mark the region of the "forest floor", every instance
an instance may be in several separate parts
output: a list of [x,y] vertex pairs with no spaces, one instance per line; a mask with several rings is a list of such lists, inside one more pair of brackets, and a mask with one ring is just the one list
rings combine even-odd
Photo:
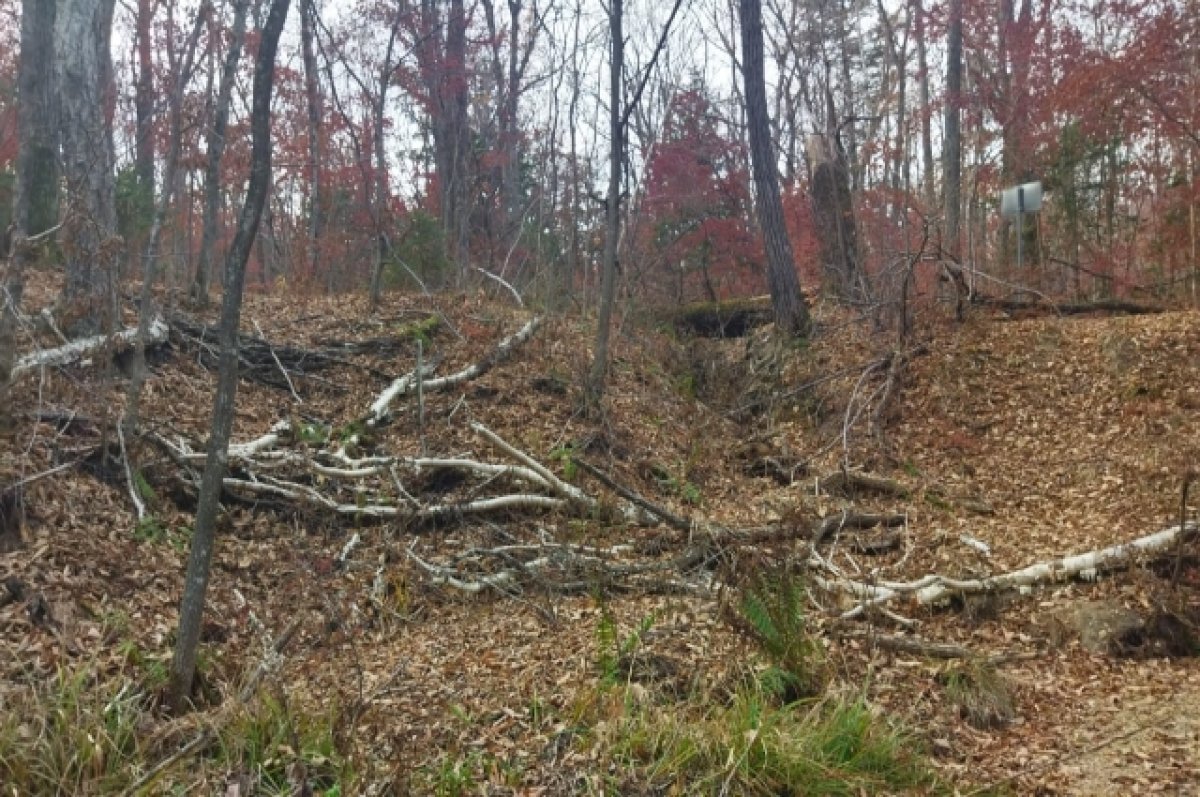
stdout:
[[[625,317],[617,330],[604,419],[579,412],[593,320],[553,315],[513,357],[472,382],[426,397],[423,425],[410,401],[370,441],[379,450],[503,460],[468,427],[473,419],[596,496],[605,490],[569,464],[579,451],[625,485],[683,515],[745,528],[786,517],[823,518],[851,502],[813,491],[814,478],[847,465],[903,483],[904,496],[853,499],[856,507],[905,513],[902,548],[873,558],[835,550],[845,568],[897,580],[938,572],[976,578],[1130,540],[1179,522],[1182,477],[1200,455],[1200,314],[1177,312],[1131,317],[1014,319],[980,314],[962,325],[930,320],[879,435],[868,434],[869,406],[846,433],[846,408],[865,365],[892,348],[889,337],[819,307],[819,332],[808,347],[779,347],[760,334],[724,341],[688,339],[652,319]],[[272,637],[297,618],[301,629],[262,691],[265,698],[312,717],[334,717],[334,754],[353,761],[355,792],[433,794],[690,794],[686,773],[665,777],[603,751],[631,701],[670,713],[672,696],[719,693],[765,666],[759,649],[727,616],[728,594],[661,594],[596,587],[570,594],[550,589],[468,592],[432,582],[405,552],[429,561],[452,562],[470,547],[555,540],[596,546],[652,545],[662,530],[523,510],[414,528],[270,502],[229,502],[220,527],[201,656],[205,695],[232,695]],[[835,622],[829,604],[809,611],[839,692],[863,697],[875,712],[906,728],[929,758],[935,793],[1094,794],[1200,793],[1200,669],[1194,659],[1149,648],[1091,651],[1062,629],[1064,612],[1100,602],[1148,616],[1166,599],[1190,609],[1200,602],[1196,570],[1189,556],[1175,590],[1171,570],[1142,563],[1087,581],[1066,581],[982,602],[937,609],[901,603],[891,608],[917,622],[920,639],[961,645],[982,655],[1017,650],[1031,654],[998,667],[1012,690],[1012,713],[994,727],[973,727],[944,687],[951,663],[872,647],[863,621]],[[19,549],[0,554],[0,717],[20,703],[22,693],[82,671],[88,688],[122,681],[161,686],[177,620],[192,509],[173,464],[148,443],[132,446],[153,520],[137,522],[124,473],[93,459],[26,485]],[[361,299],[247,298],[244,331],[301,348],[374,340],[320,371],[294,376],[293,390],[242,380],[233,439],[255,439],[282,418],[326,429],[361,414],[393,377],[412,369],[418,333],[442,374],[472,364],[532,316],[497,298],[391,296],[377,314]],[[15,394],[16,427],[0,449],[0,488],[94,451],[121,411],[125,381],[118,372],[72,366],[25,377]],[[182,346],[156,354],[143,403],[144,427],[203,451],[216,376]],[[155,783],[152,792],[246,794],[249,780],[208,756],[206,767],[181,762]],[[151,764],[200,732],[212,711],[191,722],[148,714],[139,730],[138,755]],[[738,552],[716,572],[716,583],[802,550],[805,540],[785,540]],[[643,661],[620,671],[626,687],[616,699],[599,685],[609,655]],[[465,501],[462,485],[430,476],[422,492]],[[789,467],[795,481],[760,475],[763,459]],[[54,286],[34,283],[26,306],[50,303]],[[270,755],[286,762],[303,734],[291,733]],[[766,397],[768,408],[751,415],[736,410]],[[884,620],[881,633],[906,634]]]

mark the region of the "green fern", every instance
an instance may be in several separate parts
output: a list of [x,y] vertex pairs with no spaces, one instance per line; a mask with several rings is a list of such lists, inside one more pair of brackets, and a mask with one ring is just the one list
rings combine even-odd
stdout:
[[619,656],[617,652],[617,634],[615,621],[605,603],[600,604],[600,616],[597,622],[596,634],[598,654],[597,663],[602,683],[607,684],[615,683],[618,679],[618,666]]
[[633,657],[641,643],[644,636],[655,624],[658,615],[652,612],[641,619],[636,628],[623,638],[619,636],[615,621],[606,604],[600,603],[601,612],[596,631],[598,653],[597,662],[601,683],[606,686],[616,685],[621,679],[621,671]]
[[820,643],[808,629],[804,612],[805,588],[803,580],[790,570],[778,570],[758,576],[744,591],[741,603],[741,613],[751,633],[773,666],[763,676],[764,686],[788,703],[820,693],[825,681],[823,653]]

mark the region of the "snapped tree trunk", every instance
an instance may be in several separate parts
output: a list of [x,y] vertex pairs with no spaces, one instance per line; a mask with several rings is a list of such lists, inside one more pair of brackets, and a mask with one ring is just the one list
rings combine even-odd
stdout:
[[759,221],[763,235],[767,260],[768,280],[778,330],[784,334],[800,337],[809,335],[811,325],[808,308],[800,289],[790,242],[787,235],[778,183],[776,160],[771,140],[765,88],[761,0],[740,0],[740,22],[743,53],[743,76],[752,165]]
[[214,545],[218,505],[228,461],[228,447],[233,419],[237,382],[238,357],[237,340],[246,265],[258,228],[269,187],[271,163],[270,110],[277,47],[291,0],[271,0],[268,16],[262,30],[254,76],[251,121],[252,138],[250,178],[239,223],[225,262],[225,287],[220,322],[220,365],[208,450],[199,496],[192,543],[180,612],[180,627],[171,668],[168,700],[176,711],[183,709],[190,695],[195,672],[196,656]]
[[606,221],[602,268],[599,313],[596,341],[586,389],[586,401],[591,409],[598,410],[604,391],[608,367],[611,321],[615,296],[617,269],[617,253],[620,231],[620,192],[621,170],[624,159],[625,145],[621,103],[624,47],[623,36],[623,0],[610,0],[609,19],[611,44],[609,114],[610,128],[609,176],[606,203]]
[[809,158],[813,171],[810,189],[814,226],[819,246],[819,256],[825,276],[835,293],[846,298],[866,295],[865,279],[858,262],[856,223],[852,205],[850,172],[844,155],[833,136],[816,134],[809,137]]
[[231,99],[245,36],[246,20],[251,0],[233,0],[234,18],[229,46],[222,69],[213,119],[207,137],[207,159],[204,181],[204,200],[201,245],[198,264],[191,290],[192,299],[203,306],[209,302],[209,284],[212,267],[212,255],[217,235],[217,221],[220,209],[220,172],[224,149]]
[[66,312],[63,327],[73,334],[109,329],[116,325],[114,269],[120,253],[116,233],[113,133],[105,110],[113,90],[110,44],[115,0],[63,0],[57,14],[55,57],[61,115],[63,174],[66,184],[67,204],[61,240],[66,262],[66,282],[63,296]]

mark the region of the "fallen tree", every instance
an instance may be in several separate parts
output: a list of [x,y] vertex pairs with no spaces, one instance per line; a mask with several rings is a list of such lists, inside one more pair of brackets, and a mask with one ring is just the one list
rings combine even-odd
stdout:
[[1140,558],[1174,554],[1178,546],[1194,539],[1197,532],[1197,524],[1189,523],[1182,526],[1173,526],[1128,542],[1032,564],[1016,570],[982,578],[967,579],[955,578],[935,573],[913,580],[900,582],[884,580],[871,583],[849,578],[829,562],[818,557],[810,561],[810,566],[833,577],[821,579],[819,584],[828,591],[850,595],[860,603],[842,614],[843,618],[861,615],[867,608],[884,604],[903,597],[912,597],[921,605],[936,605],[956,595],[974,594],[1027,588],[1078,578],[1093,581],[1100,573],[1128,566]]
[[[112,357],[130,347],[138,333],[137,327],[131,327],[111,335],[102,334],[74,340],[59,347],[33,352],[18,359],[11,372],[11,380],[15,381],[26,374],[45,368],[58,367],[80,362],[87,358],[107,352],[108,356]],[[169,328],[160,318],[151,322],[147,333],[146,346],[162,344],[168,338]]]

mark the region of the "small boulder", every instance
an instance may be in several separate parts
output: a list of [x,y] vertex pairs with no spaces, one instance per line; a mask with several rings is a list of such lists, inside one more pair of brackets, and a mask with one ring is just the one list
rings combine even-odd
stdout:
[[1139,614],[1112,600],[1080,601],[1053,612],[1050,617],[1049,633],[1052,643],[1059,645],[1077,637],[1082,647],[1093,653],[1108,654],[1117,652],[1123,640],[1140,633],[1144,626],[1144,620]]

